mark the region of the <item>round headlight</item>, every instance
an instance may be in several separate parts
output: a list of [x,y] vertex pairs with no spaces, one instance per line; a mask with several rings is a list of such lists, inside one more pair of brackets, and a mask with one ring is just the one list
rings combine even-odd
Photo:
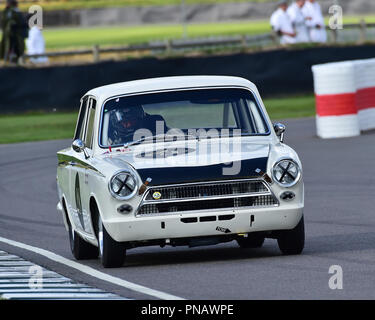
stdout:
[[301,175],[301,171],[298,164],[292,160],[286,159],[284,160],[279,161],[274,165],[272,175],[273,173],[273,179],[279,184],[284,187],[291,187],[295,185],[299,180]]
[[111,179],[109,183],[109,190],[112,196],[120,200],[127,200],[133,197],[137,192],[137,184],[136,179],[132,173],[126,171],[122,171],[115,174]]

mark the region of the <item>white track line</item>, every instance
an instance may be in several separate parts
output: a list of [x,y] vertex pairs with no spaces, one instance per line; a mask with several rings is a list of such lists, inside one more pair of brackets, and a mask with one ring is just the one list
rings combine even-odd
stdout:
[[184,299],[173,295],[156,290],[140,285],[110,275],[99,271],[93,268],[77,262],[68,259],[47,250],[32,246],[19,242],[11,240],[6,238],[0,237],[0,242],[26,250],[30,251],[43,256],[51,260],[62,264],[75,269],[88,275],[113,284],[147,295],[155,297],[159,299],[166,300],[184,300]]

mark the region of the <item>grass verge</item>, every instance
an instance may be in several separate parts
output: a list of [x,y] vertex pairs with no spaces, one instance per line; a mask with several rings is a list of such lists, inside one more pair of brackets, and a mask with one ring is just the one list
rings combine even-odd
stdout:
[[0,143],[10,143],[35,141],[71,138],[73,134],[77,117],[77,113],[73,112],[74,113],[58,113],[36,114],[29,114],[6,116],[0,116]]
[[[72,138],[74,132],[77,115],[76,111],[68,113],[61,113],[29,114],[5,116],[0,116],[0,144],[60,139],[67,139]],[[264,100],[268,113],[273,121],[283,119],[309,117],[315,115],[315,101],[313,95],[267,99]]]
[[264,99],[264,103],[266,107],[268,113],[272,121],[285,119],[298,118],[310,117],[315,116],[316,112],[315,105],[315,96],[311,94],[308,95],[289,97],[272,98],[268,99]]
[[[181,39],[183,36],[183,29],[181,25],[177,24],[171,25],[154,25],[132,26],[93,27],[87,28],[77,28],[45,29],[44,34],[47,49],[59,49],[83,47],[91,47],[94,45],[106,46],[113,45],[122,45],[139,43],[143,43],[151,41],[162,41],[170,39]],[[187,33],[190,38],[201,37],[238,35],[247,34],[260,34],[270,32],[270,27],[267,21],[254,21],[250,22],[207,23],[199,24],[190,24],[187,28]]]

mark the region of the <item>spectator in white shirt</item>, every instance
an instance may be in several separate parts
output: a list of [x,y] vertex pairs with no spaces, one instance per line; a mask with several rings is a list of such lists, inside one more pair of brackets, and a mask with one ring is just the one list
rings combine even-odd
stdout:
[[305,0],[298,0],[292,4],[288,9],[287,12],[291,20],[296,32],[296,37],[295,39],[297,43],[306,43],[310,41],[309,32],[308,28],[307,27],[306,20],[303,14],[302,9],[303,8],[305,4]]
[[287,13],[288,5],[288,1],[278,1],[278,8],[272,15],[270,19],[270,23],[273,29],[280,37],[280,44],[291,44],[296,43],[296,34],[291,21]]
[[309,29],[310,38],[312,42],[323,43],[327,42],[327,36],[324,19],[322,12],[321,7],[317,1],[313,0],[307,0],[302,10],[306,20],[307,25]]
[[[29,55],[38,54],[44,54],[45,52],[45,41],[42,33],[38,26],[35,25],[29,30],[28,39],[26,40],[27,52]],[[30,60],[31,62],[37,64],[46,63],[48,62],[48,58],[44,56],[40,56],[42,57],[32,58]]]

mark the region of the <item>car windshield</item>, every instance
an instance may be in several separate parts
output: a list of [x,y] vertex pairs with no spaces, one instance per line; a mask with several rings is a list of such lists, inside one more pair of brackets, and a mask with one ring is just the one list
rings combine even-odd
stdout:
[[143,137],[168,135],[172,132],[188,137],[194,136],[202,132],[224,131],[228,134],[245,135],[264,135],[269,133],[269,128],[255,97],[248,89],[225,89],[201,89],[143,94],[114,98],[107,101],[104,106],[101,122],[100,146],[105,147],[121,146],[139,140],[141,136],[144,141],[149,141]]

